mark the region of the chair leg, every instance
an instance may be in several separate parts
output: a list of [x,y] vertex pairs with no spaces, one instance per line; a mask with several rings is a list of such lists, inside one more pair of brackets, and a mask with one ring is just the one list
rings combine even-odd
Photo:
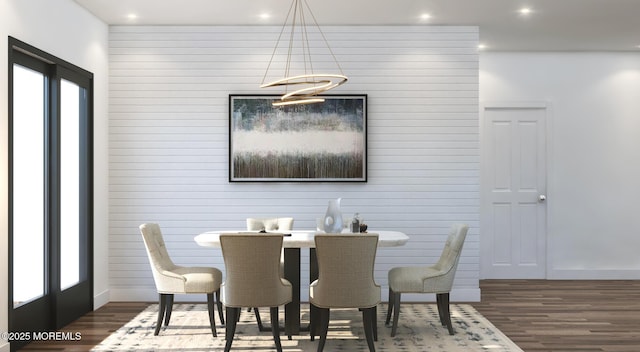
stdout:
[[393,310],[393,307],[394,293],[390,286],[389,288],[388,299],[388,309],[386,318],[385,323],[385,325],[388,325],[390,322]]
[[154,336],[158,335],[161,328],[167,303],[167,295],[165,294],[160,293],[159,296],[159,301],[158,316],[157,321],[156,328],[154,332]]
[[374,306],[373,309],[373,313],[371,317],[372,318],[373,332],[374,341],[378,341],[378,337],[377,318],[377,306]]
[[226,333],[225,337],[226,341],[224,352],[229,352],[232,344],[235,333],[238,317],[241,308],[227,307],[226,308],[227,321],[226,328]]
[[455,332],[451,321],[450,310],[450,297],[449,293],[443,293],[441,294],[437,294],[439,295],[441,300],[442,314],[444,316],[445,324],[447,327],[450,335],[454,335]]
[[257,307],[255,307],[253,308],[257,323],[259,331],[264,332],[270,330],[267,328],[265,328],[262,322],[259,310]]
[[327,336],[329,322],[330,316],[330,310],[327,308],[319,308],[320,322],[320,340],[318,344],[317,352],[321,352],[323,351]]
[[317,337],[318,335],[318,328],[320,320],[320,308],[317,307],[312,304],[310,304],[310,320],[309,318],[310,323],[309,325],[310,331],[311,341],[314,341],[316,335]]
[[270,310],[271,327],[273,338],[274,336],[274,340],[276,347],[277,352],[282,352],[282,349],[280,337],[279,316],[278,307],[271,307]]
[[393,296],[393,322],[392,326],[391,337],[394,337],[396,333],[399,317],[400,307],[401,293],[399,292],[395,292]]
[[[313,341],[315,340],[317,326],[318,324],[317,317],[318,319],[318,308],[317,308],[312,304],[310,304],[310,319],[309,328],[310,336],[310,340]],[[311,313],[312,311],[316,310],[315,318],[313,313],[312,315]]]
[[213,293],[209,293],[208,295],[207,293],[207,305],[211,330],[214,337],[217,337],[216,325],[215,320],[215,313],[214,308],[215,306],[214,295]]
[[444,309],[442,303],[442,298],[441,294],[436,294],[437,307],[440,321],[443,326],[446,326],[446,323],[444,315]]
[[222,303],[220,299],[220,290],[219,288],[216,292],[215,290],[215,295],[216,303],[220,320],[222,325],[226,324],[225,323],[224,315],[223,312],[223,308]]
[[376,308],[372,307],[370,308],[366,308],[362,310],[364,330],[366,339],[370,352],[375,352],[374,339],[374,323]]
[[165,314],[164,323],[165,327],[169,325],[170,318],[171,318],[173,303],[174,299],[174,295],[172,294],[168,294],[167,297],[166,310]]

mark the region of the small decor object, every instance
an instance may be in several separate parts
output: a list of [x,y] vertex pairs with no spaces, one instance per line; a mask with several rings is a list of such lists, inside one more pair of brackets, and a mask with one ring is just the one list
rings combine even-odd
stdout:
[[363,223],[362,223],[359,225],[360,229],[359,228],[360,233],[366,233],[367,231],[368,225],[367,225]]
[[340,207],[341,198],[337,198],[336,200],[330,200],[328,206],[327,210],[325,214],[323,225],[324,232],[329,233],[341,233],[343,228],[342,214]]
[[360,221],[359,214],[355,212],[354,216],[351,221],[351,228],[350,226],[351,233],[359,233],[360,231]]

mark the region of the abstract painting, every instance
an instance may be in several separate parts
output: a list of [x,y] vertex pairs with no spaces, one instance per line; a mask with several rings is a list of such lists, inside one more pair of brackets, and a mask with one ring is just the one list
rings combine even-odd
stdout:
[[229,95],[229,182],[275,181],[280,182],[367,182],[367,95],[324,95],[325,102],[318,103],[273,107],[272,102],[279,99],[278,95]]

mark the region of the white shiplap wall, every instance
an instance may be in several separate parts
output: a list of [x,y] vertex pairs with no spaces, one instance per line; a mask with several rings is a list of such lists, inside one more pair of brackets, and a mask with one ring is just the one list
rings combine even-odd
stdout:
[[[430,264],[437,260],[450,225],[456,222],[468,223],[470,228],[451,298],[461,300],[479,300],[479,202],[478,29],[473,27],[421,26],[343,26],[322,28],[349,81],[331,93],[344,94],[368,94],[368,183],[228,183],[228,94],[271,93],[258,89],[281,27],[141,26],[111,26],[110,31],[110,127],[110,188],[109,255],[111,300],[156,300],[156,292],[138,227],[143,222],[160,222],[171,255],[177,264],[224,266],[220,251],[197,246],[192,238],[199,233],[213,229],[242,229],[247,217],[294,216],[296,228],[315,228],[315,218],[323,215],[329,199],[343,197],[342,210],[347,217],[358,211],[372,230],[381,229],[404,231],[411,237],[407,246],[379,250],[375,275],[386,299],[387,272],[392,266]],[[309,295],[303,285],[301,296],[305,301]],[[428,295],[407,298],[433,300]],[[305,270],[301,279],[306,283],[309,275]],[[303,256],[303,267],[308,264],[308,256]]]

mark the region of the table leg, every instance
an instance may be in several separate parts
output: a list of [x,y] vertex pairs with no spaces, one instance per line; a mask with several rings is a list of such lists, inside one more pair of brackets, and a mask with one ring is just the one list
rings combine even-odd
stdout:
[[[310,262],[309,266],[310,272],[310,284],[317,280],[319,275],[317,259],[316,254],[316,248],[310,248],[309,256],[310,258]],[[319,316],[320,312],[319,312],[318,308],[310,304],[310,320],[317,328],[319,325]],[[316,334],[320,330],[316,328]]]
[[292,284],[292,301],[285,305],[285,334],[289,336],[300,334],[300,254],[300,248],[284,248],[284,277]]

